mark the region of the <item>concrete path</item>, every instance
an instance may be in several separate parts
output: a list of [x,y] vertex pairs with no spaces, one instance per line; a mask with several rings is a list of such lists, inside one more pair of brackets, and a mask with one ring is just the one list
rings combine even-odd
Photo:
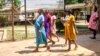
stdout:
[[[64,42],[65,42],[64,38],[60,38],[60,42],[56,42],[56,44],[55,45],[51,47],[51,52],[46,52],[46,50],[45,52],[46,48],[42,48],[42,47],[38,50],[41,52],[33,52],[33,51],[35,48],[36,47],[35,42],[35,38],[33,39],[26,40],[14,42],[1,42],[0,45],[0,56],[100,56],[100,35],[97,35],[97,39],[95,40],[89,39],[89,36],[92,36],[90,35],[79,35],[77,39],[78,47],[78,49],[76,50],[73,49],[74,47],[74,45],[72,45],[72,49],[71,51],[67,51],[68,46],[67,48],[67,46],[63,46]],[[56,38],[53,39],[56,41]],[[49,45],[51,44],[50,42]]]

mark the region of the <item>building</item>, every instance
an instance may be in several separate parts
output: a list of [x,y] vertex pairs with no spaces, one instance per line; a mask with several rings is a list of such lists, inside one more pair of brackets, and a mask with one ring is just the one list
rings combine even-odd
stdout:
[[[63,10],[64,8],[63,9],[64,5],[64,0],[34,0],[36,1],[32,0],[26,0],[26,9],[27,17],[28,19],[32,19],[32,20],[37,16],[37,12],[35,12],[39,9],[43,9],[52,10]],[[24,0],[21,0],[21,4],[22,7],[21,7],[20,11],[22,13],[24,13],[25,9],[24,11],[24,4]],[[22,15],[20,15],[19,19],[22,20],[24,20],[25,17]]]

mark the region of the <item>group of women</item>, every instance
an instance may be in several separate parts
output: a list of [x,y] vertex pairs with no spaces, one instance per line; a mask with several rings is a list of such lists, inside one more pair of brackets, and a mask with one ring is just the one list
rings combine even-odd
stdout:
[[58,37],[57,38],[58,42],[59,41],[59,37],[56,33],[57,29],[56,31],[56,13],[48,11],[49,10],[45,10],[45,11],[41,9],[39,9],[38,12],[39,14],[37,18],[36,19],[35,25],[36,35],[36,42],[37,46],[35,50],[33,50],[37,52],[40,44],[45,44],[45,48],[46,46],[48,51],[50,50],[50,47],[48,45],[47,39],[49,39],[50,43],[51,41],[53,46],[55,43],[56,42],[52,40],[52,36]]
[[[40,44],[45,44],[45,47],[47,47],[47,50],[50,51],[50,47],[49,47],[47,39],[49,39],[50,43],[51,41],[53,46],[55,44],[55,42],[56,41],[52,40],[52,36],[58,37],[57,38],[58,42],[59,41],[59,37],[56,33],[57,29],[56,31],[56,18],[57,20],[56,16],[57,14],[53,12],[51,12],[47,10],[43,11],[45,10],[39,9],[38,12],[39,14],[37,18],[36,19],[35,25],[36,35],[36,42],[37,46],[35,50],[33,50],[37,52]],[[75,18],[72,12],[73,11],[65,11],[65,13],[64,11],[65,15],[64,19],[61,19],[62,24],[63,24],[65,28],[64,32],[65,30],[65,44],[66,46],[68,42],[68,50],[71,50],[71,44],[73,43],[75,45],[75,49],[77,49],[76,38],[76,34],[78,33],[77,29],[75,25]],[[97,7],[95,6],[94,5],[93,12],[91,15],[89,22],[88,28],[92,31],[93,31],[93,37],[91,37],[91,39],[95,39],[96,38],[97,28],[97,22],[98,18]]]
[[[35,24],[36,36],[36,42],[37,46],[35,50],[33,51],[38,52],[39,45],[41,44],[45,44],[45,47],[47,47],[47,50],[50,51],[50,47],[49,47],[47,39],[49,39],[50,43],[51,41],[53,46],[55,44],[55,41],[52,40],[52,36],[58,37],[57,38],[58,42],[59,41],[59,37],[56,33],[57,29],[56,31],[56,16],[57,14],[53,12],[51,12],[47,10],[43,11],[45,10],[39,9],[38,11],[39,15],[36,20]],[[75,45],[75,50],[77,47],[77,45],[75,41],[76,40],[76,36],[77,30],[75,24],[75,17],[73,16],[71,11],[65,11],[65,15],[66,15],[65,19],[61,19],[61,22],[64,24],[65,28],[65,42],[66,40],[65,44],[67,44],[68,41],[69,46],[68,50],[72,49],[71,48],[71,44],[74,43]]]

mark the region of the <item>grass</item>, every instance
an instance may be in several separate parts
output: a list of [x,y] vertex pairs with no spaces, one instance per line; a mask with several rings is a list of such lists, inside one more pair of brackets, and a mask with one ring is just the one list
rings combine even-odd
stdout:
[[[77,28],[79,33],[78,32],[79,35],[86,34],[90,34],[91,32],[88,28],[88,26],[84,25],[86,26],[78,25],[77,24]],[[64,29],[63,29],[59,32],[57,33],[62,34],[64,35]]]
[[[35,36],[35,34],[34,27],[30,25],[27,26],[27,33],[28,37],[26,39],[25,26],[23,25],[16,25],[18,26],[14,26],[14,37],[15,41],[17,41],[27,39],[34,38]],[[12,30],[11,26],[9,26],[4,28],[8,29],[7,30],[7,40],[12,40]]]
[[[25,33],[25,25],[15,25],[14,28],[15,29],[14,32],[14,39],[17,41],[26,39],[25,36],[26,36]],[[78,24],[81,22],[77,23],[77,27],[79,32],[79,34],[84,34],[91,33],[89,29],[88,30],[87,25],[82,25]],[[28,32],[27,30],[28,34],[26,35],[28,35],[27,39],[34,38],[35,37],[35,33],[34,28],[32,25],[27,25]],[[8,40],[12,40],[12,31],[10,30],[12,30],[11,26],[6,26],[8,27],[3,27],[7,29],[7,38]],[[61,32],[60,32],[57,34],[64,35],[64,29],[62,29]],[[84,20],[83,22],[85,22]],[[17,30],[16,31],[16,29],[17,29]]]
[[[28,35],[27,39],[25,33],[25,31],[23,30],[15,30],[14,33],[14,39],[18,41],[18,40],[29,39],[35,37],[35,33],[33,32],[28,32],[27,36]],[[7,38],[8,40],[12,40],[12,32],[13,31],[9,30],[7,32]]]

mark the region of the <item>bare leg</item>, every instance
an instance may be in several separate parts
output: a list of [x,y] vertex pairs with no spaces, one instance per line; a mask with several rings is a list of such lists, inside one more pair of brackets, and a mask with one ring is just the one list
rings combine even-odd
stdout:
[[45,46],[47,47],[47,51],[50,51],[50,48],[46,42]]
[[59,37],[56,33],[52,33],[52,35],[54,35],[57,39],[59,42]]
[[70,51],[71,47],[71,42],[72,41],[68,40],[69,44],[68,42],[69,48],[68,46],[68,51]]
[[[53,46],[55,44],[55,40],[54,42],[51,37],[48,37],[50,43],[51,41]],[[45,46],[42,47],[46,47],[46,43]]]
[[65,42],[63,46],[62,47],[66,46],[67,44],[67,39],[65,39]]
[[49,42],[52,42],[52,46],[53,45],[56,43],[49,37],[47,38],[51,41]]
[[67,45],[67,39],[65,37],[65,45]]
[[36,48],[33,52],[38,52],[39,46],[38,44]]
[[97,34],[96,30],[90,28],[90,29],[93,33],[93,37],[89,37],[92,39],[96,39],[96,34]]
[[75,45],[75,51],[77,48],[77,44],[73,39],[72,41]]

